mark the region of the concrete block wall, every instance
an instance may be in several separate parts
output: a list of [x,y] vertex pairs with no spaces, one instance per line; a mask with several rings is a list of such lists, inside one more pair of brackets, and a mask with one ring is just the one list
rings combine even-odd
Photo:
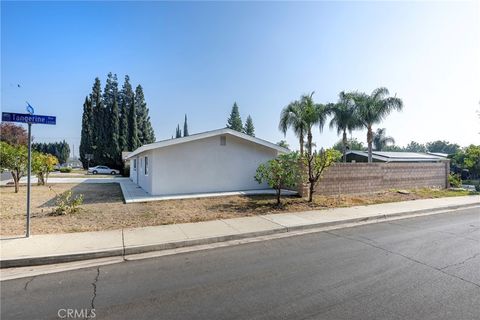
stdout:
[[[316,188],[316,194],[327,195],[365,193],[391,189],[409,189],[425,187],[429,187],[448,188],[449,161],[435,163],[339,163],[327,169]],[[304,188],[301,193],[305,196],[308,194]]]

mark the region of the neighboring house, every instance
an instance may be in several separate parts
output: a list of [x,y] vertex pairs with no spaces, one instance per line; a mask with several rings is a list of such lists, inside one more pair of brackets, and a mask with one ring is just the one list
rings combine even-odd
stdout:
[[427,154],[441,157],[447,159],[449,156],[449,154],[445,153],[431,152],[427,152]]
[[[375,162],[439,162],[449,160],[442,156],[424,153],[406,152],[394,152],[372,151],[372,161]],[[368,151],[347,151],[347,162],[368,162]]]
[[81,168],[83,167],[82,162],[77,158],[75,158],[71,157],[73,158],[68,158],[68,159],[65,164],[61,165],[65,167],[77,168]]
[[269,188],[266,184],[259,185],[254,179],[257,167],[262,163],[273,158],[282,153],[288,153],[289,150],[267,141],[225,128],[192,135],[185,137],[161,141],[143,146],[128,154],[125,159],[130,162],[130,179],[152,195],[165,195],[216,192],[240,191]]

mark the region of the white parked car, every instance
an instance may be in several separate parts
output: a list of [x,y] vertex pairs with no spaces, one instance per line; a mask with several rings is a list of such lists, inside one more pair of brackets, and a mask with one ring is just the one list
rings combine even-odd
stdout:
[[88,169],[88,173],[95,174],[107,174],[116,175],[120,173],[120,171],[115,169],[112,169],[106,166],[98,165],[99,166],[91,167]]

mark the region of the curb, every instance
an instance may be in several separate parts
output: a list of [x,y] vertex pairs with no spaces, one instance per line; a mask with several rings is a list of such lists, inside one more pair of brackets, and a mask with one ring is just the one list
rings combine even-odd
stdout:
[[6,268],[32,266],[61,263],[92,259],[144,253],[148,252],[166,250],[192,246],[202,245],[241,239],[251,238],[289,232],[326,227],[338,226],[346,224],[369,222],[380,222],[389,218],[396,218],[404,216],[421,215],[426,215],[429,213],[451,210],[478,207],[480,203],[456,205],[401,212],[388,215],[383,214],[379,214],[366,217],[342,220],[289,227],[283,227],[263,231],[251,232],[197,239],[186,240],[157,244],[153,244],[110,249],[99,251],[93,251],[59,255],[39,257],[31,257],[2,260],[0,262],[0,268]]

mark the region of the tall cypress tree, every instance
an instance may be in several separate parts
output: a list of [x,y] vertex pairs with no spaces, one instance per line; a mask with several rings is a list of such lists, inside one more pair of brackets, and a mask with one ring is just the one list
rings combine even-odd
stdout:
[[183,135],[185,137],[189,136],[188,128],[187,119],[187,115],[185,114],[184,124]]
[[148,113],[149,113],[145,100],[142,85],[137,85],[135,92],[135,100],[137,115],[137,120],[138,134],[140,145],[147,144],[155,142],[155,137]]
[[120,115],[119,134],[119,139],[118,143],[120,151],[121,152],[129,150],[128,141],[129,132],[128,131],[128,112],[126,104],[126,102],[122,99],[120,111]]
[[180,128],[178,123],[177,125],[176,134],[175,138],[180,138],[182,137],[182,133]]
[[134,93],[132,87],[130,83],[130,78],[126,74],[124,83],[122,87],[121,93],[122,113],[125,112],[127,124],[127,129],[125,133],[126,148],[121,151],[131,151],[135,150],[138,146],[138,132],[137,119],[136,112],[134,104]]
[[[103,104],[104,108],[103,111],[104,115],[103,120],[104,134],[103,138],[105,142],[102,147],[104,150],[104,158],[103,163],[110,166],[115,167],[119,165],[118,161],[119,155],[118,141],[119,131],[119,111],[117,101],[119,93],[118,92],[118,82],[117,75],[109,72],[107,78],[103,95]],[[114,104],[117,104],[115,107]]]
[[130,108],[128,111],[128,126],[129,136],[128,143],[129,151],[133,151],[139,147],[140,143],[138,135],[137,117],[136,106],[134,102],[133,104],[133,99],[130,106]]
[[[92,148],[93,142],[93,114],[92,105],[90,100],[87,96],[83,105],[82,125],[81,134],[80,147],[79,145],[80,155],[80,160],[82,163],[84,168],[87,169],[87,160],[85,156],[87,154],[91,154],[93,150]],[[40,152],[45,152],[44,150]]]
[[253,123],[253,121],[250,115],[249,114],[246,120],[243,132],[248,135],[252,136],[253,138],[255,135],[254,133],[255,129]]
[[122,163],[121,155],[121,151],[119,147],[119,127],[120,123],[119,114],[119,110],[117,101],[116,97],[114,97],[109,119],[109,137],[108,141],[109,141],[108,147],[109,165],[116,167],[121,167]]
[[231,111],[230,116],[227,121],[227,128],[228,128],[241,132],[243,132],[243,126],[238,107],[236,103],[236,101],[233,106]]
[[103,105],[102,96],[101,84],[99,78],[97,77],[92,88],[92,92],[90,98],[92,104],[93,116],[93,139],[92,152],[94,156],[93,163],[102,163],[104,160],[104,148],[106,143],[105,139],[106,135],[104,123],[104,109]]

